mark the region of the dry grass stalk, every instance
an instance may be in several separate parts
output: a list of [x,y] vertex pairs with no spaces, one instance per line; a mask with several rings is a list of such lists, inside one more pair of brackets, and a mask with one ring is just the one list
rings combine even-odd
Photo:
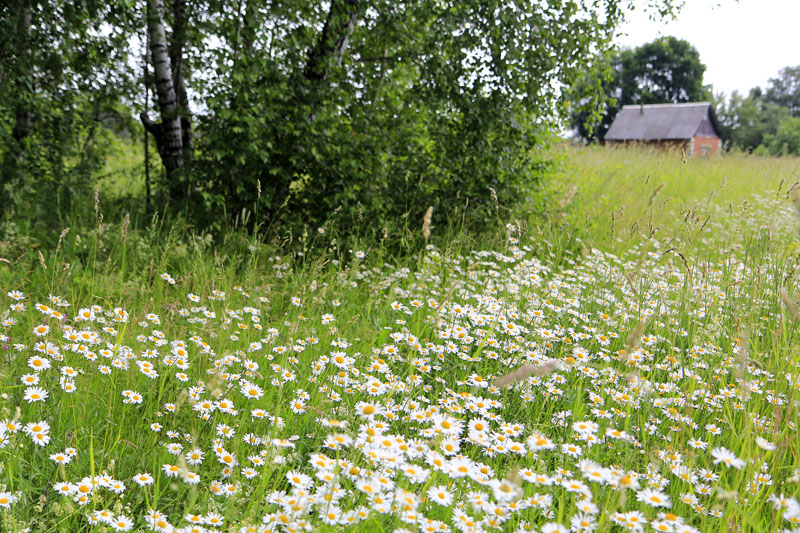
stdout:
[[[798,180],[793,183],[787,190],[785,194],[785,199],[789,199],[790,195],[794,192],[796,188],[800,187],[800,180]],[[796,199],[796,194],[795,196],[795,201]]]
[[626,363],[629,361],[631,353],[640,347],[641,343],[641,338],[645,328],[645,323],[639,320],[626,339],[627,349],[621,351],[619,357],[619,361]]
[[780,294],[781,298],[785,306],[794,320],[800,321],[800,314],[794,301],[790,297],[788,293],[785,288],[780,288]]
[[425,213],[423,218],[422,231],[423,236],[426,240],[430,237],[431,231],[430,231],[432,216],[433,207],[429,206]]
[[528,363],[524,364],[520,367],[512,372],[496,379],[493,384],[496,388],[502,388],[510,386],[519,382],[532,375],[539,377],[543,376],[557,369],[559,362],[552,360],[540,365]]
[[126,239],[130,222],[130,214],[126,212],[122,227],[121,238],[121,242],[123,245]]
[[566,191],[558,206],[559,212],[565,208],[570,204],[577,194],[578,190],[577,186],[573,185]]

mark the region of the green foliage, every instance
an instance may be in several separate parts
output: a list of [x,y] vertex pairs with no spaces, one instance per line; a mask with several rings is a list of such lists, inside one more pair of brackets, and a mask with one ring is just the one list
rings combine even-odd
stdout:
[[780,71],[778,77],[769,79],[769,85],[764,94],[764,98],[765,102],[769,102],[788,109],[792,116],[796,117],[800,115],[800,65],[793,67],[786,67]]
[[[99,29],[103,22],[114,22],[116,9],[93,1],[40,3],[23,0],[0,7],[0,71],[2,75],[0,86],[0,217],[25,217],[30,230],[51,238],[58,235],[68,213],[86,206],[91,207],[92,176],[102,166],[110,136],[109,123],[121,124],[127,112],[119,107],[119,99],[125,86],[126,58],[123,52],[128,38],[119,25],[104,33]],[[109,75],[110,68],[117,69],[121,76]]]
[[800,155],[800,117],[787,117],[780,122],[774,135],[767,135],[764,140],[764,144],[772,155]]
[[[574,85],[597,51],[608,47],[628,0],[533,2],[413,0],[409,2],[337,0],[329,2],[245,0],[241,2],[158,0],[105,3],[91,0],[38,3],[24,0],[2,7],[0,111],[1,203],[4,217],[31,216],[23,225],[53,240],[67,220],[81,224],[93,218],[90,199],[99,174],[108,174],[104,159],[115,144],[109,133],[138,114],[150,133],[167,172],[153,171],[157,205],[219,234],[246,221],[261,231],[286,229],[297,236],[320,227],[334,227],[353,238],[385,236],[406,247],[432,206],[434,230],[455,225],[478,229],[491,227],[553,167],[546,153],[550,133],[566,106],[557,88]],[[166,92],[167,76],[154,77],[152,65],[132,65],[143,56],[170,66],[172,89]],[[676,9],[674,0],[651,0],[648,6],[663,14]],[[126,206],[136,207],[133,197],[113,192]],[[133,220],[146,219],[143,197]],[[593,102],[598,91],[585,90],[582,96]]]
[[[497,1],[447,3],[422,0],[411,2],[373,2],[357,12],[345,53],[328,59],[324,79],[307,75],[321,35],[308,28],[335,28],[326,11],[249,4],[248,21],[267,30],[247,38],[247,27],[237,34],[225,34],[225,45],[219,48],[214,63],[220,65],[208,87],[207,114],[199,118],[198,156],[193,170],[202,222],[219,225],[221,211],[230,219],[251,211],[259,223],[287,226],[298,232],[331,224],[343,229],[367,226],[373,235],[389,234],[406,246],[409,229],[418,228],[428,207],[433,206],[434,228],[456,218],[473,228],[491,225],[499,212],[525,196],[525,186],[547,174],[550,165],[544,155],[550,118],[555,118],[561,105],[553,84],[571,85],[582,73],[596,46],[604,47],[621,15],[617,1],[606,2],[580,17],[573,2],[554,2],[547,9],[533,1],[513,5]],[[238,14],[229,13],[224,25],[235,27]]]
[[[600,57],[596,65],[584,75],[573,90],[570,97],[574,108],[569,121],[581,137],[589,141],[602,139],[622,106],[637,103],[647,104],[693,102],[708,100],[711,95],[709,88],[703,84],[703,77],[706,67],[700,60],[699,52],[687,41],[670,36],[660,38],[634,49],[627,49]],[[598,88],[605,97],[605,101],[598,113],[587,104],[589,100],[585,95]]]
[[760,89],[752,89],[747,97],[742,97],[738,92],[734,91],[726,102],[724,98],[718,98],[715,106],[716,110],[716,115],[722,127],[722,137],[728,148],[734,148],[745,151],[751,151],[764,144],[767,139],[772,138],[777,132],[779,124],[791,114],[788,109],[764,98]]

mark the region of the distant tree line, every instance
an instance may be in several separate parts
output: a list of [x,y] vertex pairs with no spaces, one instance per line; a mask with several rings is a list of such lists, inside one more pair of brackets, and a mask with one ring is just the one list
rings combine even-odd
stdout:
[[[64,216],[92,216],[92,188],[108,156],[109,135],[121,133],[150,142],[160,156],[153,161],[153,204],[184,213],[200,227],[223,229],[232,219],[305,231],[331,222],[346,231],[359,227],[378,234],[416,228],[431,205],[435,227],[454,213],[477,228],[496,218],[499,210],[528,195],[530,184],[548,171],[547,138],[565,107],[556,87],[572,86],[591,63],[595,50],[607,48],[630,0],[573,1],[431,0],[392,1],[388,0],[273,1],[263,0],[17,0],[0,5],[0,214],[6,222],[23,218],[56,231],[68,223]],[[663,14],[673,11],[677,0],[649,0],[650,7]],[[597,102],[589,88],[585,91],[587,109]]]
[[[713,95],[710,87],[702,83],[706,67],[701,61],[698,51],[688,42],[674,37],[664,37],[633,49],[624,49],[599,56],[592,65],[569,91],[571,107],[569,124],[579,137],[589,142],[601,141],[622,105],[709,101],[713,103],[725,147],[765,155],[800,154],[800,66],[783,68],[776,78],[772,78],[765,89],[755,87],[746,97],[735,91],[727,99],[724,94]],[[592,107],[590,96],[595,90],[605,95],[600,107]]]
[[722,94],[715,101],[716,114],[723,130],[723,138],[729,147],[764,155],[783,155],[787,154],[800,155],[800,66],[783,68],[775,78],[770,79],[765,89],[758,87],[751,89],[748,95],[744,96],[735,91],[726,100]]

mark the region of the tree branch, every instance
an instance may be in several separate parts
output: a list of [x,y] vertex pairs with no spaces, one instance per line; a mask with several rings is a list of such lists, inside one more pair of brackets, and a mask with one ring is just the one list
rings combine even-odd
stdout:
[[161,133],[161,126],[150,119],[146,111],[142,111],[139,117],[143,125],[148,132],[158,139]]
[[339,66],[348,45],[349,38],[354,28],[359,6],[359,0],[332,0],[324,26],[316,45],[309,56],[303,75],[309,80],[322,81],[328,76],[331,65]]

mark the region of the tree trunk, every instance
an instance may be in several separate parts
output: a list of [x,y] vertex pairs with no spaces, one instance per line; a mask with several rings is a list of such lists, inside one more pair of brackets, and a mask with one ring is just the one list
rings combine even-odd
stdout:
[[33,13],[31,5],[27,3],[19,7],[17,14],[16,26],[19,33],[5,41],[4,45],[9,44],[10,53],[17,55],[16,62],[11,72],[1,72],[4,77],[8,76],[14,93],[14,122],[11,133],[13,141],[5,152],[0,162],[0,218],[11,204],[6,192],[7,186],[17,175],[26,155],[26,146],[25,139],[31,136],[33,132],[33,114],[31,108],[33,101],[32,95],[33,73],[33,61],[31,45],[31,32],[33,21]]
[[190,76],[188,65],[183,60],[183,52],[186,41],[188,19],[186,0],[173,0],[173,33],[169,49],[173,78],[180,115],[184,165],[191,161],[192,151],[192,135],[191,118],[186,87],[186,81]]
[[329,75],[331,66],[340,66],[344,54],[348,45],[349,38],[353,31],[359,9],[359,0],[332,0],[324,26],[316,45],[310,54],[304,72],[305,77],[310,80],[322,81]]
[[186,195],[186,191],[181,183],[181,171],[184,165],[183,135],[179,104],[175,88],[163,19],[164,8],[162,0],[147,0],[147,26],[151,58],[154,69],[157,99],[161,120],[158,124],[149,119],[145,110],[139,116],[146,129],[154,135],[158,151],[165,168],[170,196],[174,200],[182,200]]
[[[30,106],[30,102],[27,97],[30,93],[30,88],[24,83],[17,83],[18,96],[15,108],[15,123],[12,132],[13,139],[20,145],[25,138],[29,137],[32,133],[32,116]],[[19,65],[23,68],[27,69],[32,68],[31,51],[30,46],[30,34],[32,23],[32,9],[30,5],[27,5],[21,9],[18,28],[20,33],[18,44],[18,49]],[[18,71],[17,79],[27,76]]]

